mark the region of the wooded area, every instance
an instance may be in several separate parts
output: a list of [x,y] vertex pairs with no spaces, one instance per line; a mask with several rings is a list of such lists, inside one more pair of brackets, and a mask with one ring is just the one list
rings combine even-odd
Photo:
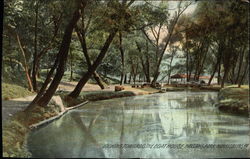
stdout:
[[4,0],[2,47],[2,133],[3,157],[25,158],[29,157],[40,158],[194,158],[242,158],[249,157],[250,145],[246,139],[249,135],[249,28],[249,0],[229,0],[225,1],[207,0],[179,0],[175,1],[165,0]]
[[[8,83],[13,75],[18,79],[21,78],[28,83],[24,85],[38,94],[28,108],[32,108],[36,105],[46,106],[56,91],[66,72],[70,72],[70,81],[78,81],[76,87],[68,96],[76,99],[85,85],[92,77],[102,90],[105,86],[104,80],[108,77],[114,77],[120,80],[120,85],[139,82],[148,82],[153,88],[159,81],[169,84],[171,75],[178,73],[186,74],[188,83],[193,75],[195,81],[199,81],[199,77],[203,75],[210,75],[208,86],[214,77],[223,88],[225,84],[236,84],[240,86],[248,83],[249,66],[248,61],[249,57],[248,32],[248,3],[239,0],[223,1],[183,1],[171,2],[165,1],[107,0],[103,1],[95,0],[66,0],[62,1],[22,0],[9,0],[4,2],[3,51],[3,81]],[[196,6],[194,12],[187,12],[192,5]]]

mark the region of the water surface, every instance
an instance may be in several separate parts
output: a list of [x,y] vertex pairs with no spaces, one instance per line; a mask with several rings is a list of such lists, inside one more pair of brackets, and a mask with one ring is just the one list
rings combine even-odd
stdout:
[[249,144],[249,126],[247,118],[218,113],[220,112],[212,106],[217,98],[217,92],[167,92],[167,93],[142,96],[128,97],[92,102],[76,110],[71,111],[60,119],[44,127],[32,132],[28,139],[28,148],[34,157],[78,157],[85,158],[89,157],[128,158],[136,157],[147,158],[180,158],[235,157],[247,157],[248,153],[246,149],[246,144]]

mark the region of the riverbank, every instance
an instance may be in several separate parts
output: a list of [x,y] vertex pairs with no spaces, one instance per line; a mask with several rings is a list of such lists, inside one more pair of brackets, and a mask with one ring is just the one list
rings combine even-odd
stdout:
[[70,92],[66,91],[57,92],[59,93],[56,95],[60,95],[64,102],[64,104],[66,107],[74,105],[76,105],[85,101],[94,101],[111,99],[116,98],[127,97],[132,96],[145,95],[159,92],[159,90],[154,88],[132,88],[131,86],[127,85],[125,85],[123,91],[106,90],[90,91],[85,91],[81,92],[78,98],[74,99],[71,98],[67,96]]
[[[46,120],[51,119],[61,114],[68,110],[70,106],[78,104],[88,100],[93,101],[116,98],[131,96],[142,95],[155,93],[159,90],[151,88],[140,88],[142,89],[130,88],[129,86],[125,86],[126,91],[121,91],[117,92],[109,90],[94,91],[90,91],[82,92],[78,98],[70,102],[64,101],[58,96],[54,96],[49,103],[47,107],[36,107],[28,112],[24,112],[22,111],[18,112],[8,119],[3,122],[3,130],[2,134],[3,140],[3,157],[31,157],[31,155],[28,151],[26,147],[26,139],[33,126]],[[69,92],[64,91],[58,91],[57,95],[63,96]]]
[[[26,143],[25,142],[28,135],[31,130],[32,125],[35,125],[44,121],[65,113],[63,112],[73,105],[77,105],[86,101],[95,101],[108,99],[125,97],[132,96],[143,95],[155,93],[159,93],[161,90],[149,87],[139,88],[133,88],[129,85],[125,85],[123,91],[114,91],[114,86],[110,86],[109,88],[102,90],[96,86],[96,88],[92,90],[84,90],[77,99],[73,99],[65,98],[68,93],[67,89],[60,89],[52,99],[47,107],[36,107],[27,113],[23,112],[19,112],[3,123],[3,157],[31,157],[31,155],[26,148]],[[228,97],[243,98],[245,103],[246,103],[246,90],[243,90],[244,93],[240,93],[240,95],[237,94],[240,92],[228,90],[227,88],[220,91],[220,104],[224,103],[224,105],[219,106],[219,109],[224,109],[225,104],[225,100],[227,101]],[[185,90],[198,91],[211,90],[211,87],[207,89],[198,88],[194,87],[165,87],[167,91],[181,91]],[[247,107],[244,104],[243,108],[244,112]],[[67,87],[74,87],[74,85],[69,85],[68,83]],[[227,110],[230,107],[226,107]],[[242,94],[244,94],[244,99],[243,97]],[[215,90],[214,87],[212,90]]]
[[47,107],[38,107],[40,106],[35,107],[28,112],[21,111],[17,113],[7,120],[3,122],[2,132],[3,142],[2,140],[3,146],[3,157],[31,157],[31,154],[27,151],[26,146],[26,139],[31,129],[29,128],[31,125],[50,118],[59,114],[59,113],[64,111],[64,109],[61,104],[60,97],[58,96],[52,98]]
[[220,90],[218,96],[218,102],[216,105],[220,111],[232,114],[244,116],[249,116],[249,87],[238,88],[236,87],[228,87]]

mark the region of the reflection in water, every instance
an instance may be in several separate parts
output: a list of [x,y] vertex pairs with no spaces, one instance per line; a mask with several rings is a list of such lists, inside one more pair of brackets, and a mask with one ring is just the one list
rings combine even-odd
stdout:
[[158,144],[248,144],[249,140],[248,134],[249,130],[247,118],[245,118],[223,114],[219,114],[212,104],[217,98],[217,92],[168,92],[168,93],[143,96],[130,97],[93,102],[86,105],[80,109],[74,110],[69,113],[60,119],[36,131],[32,132],[28,140],[28,147],[34,157],[115,157],[126,158],[133,157],[162,158],[188,158],[225,157],[247,157],[247,153],[246,149],[232,149],[212,148],[214,149],[186,148],[177,149],[171,148],[123,148],[119,146],[111,148],[102,148],[106,144],[116,144],[120,145],[129,144],[149,144],[153,145]]

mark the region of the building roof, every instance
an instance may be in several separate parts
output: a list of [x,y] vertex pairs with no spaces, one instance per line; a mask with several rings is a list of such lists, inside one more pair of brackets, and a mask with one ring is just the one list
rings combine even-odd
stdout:
[[199,76],[199,79],[210,79],[211,76]]
[[[185,74],[174,74],[176,75],[172,75],[171,78],[179,79],[182,78],[187,78],[187,75]],[[199,79],[210,79],[210,76],[199,76]],[[194,78],[194,76],[192,73],[191,78]]]
[[171,78],[187,78],[187,75],[185,74],[174,74],[176,75],[172,75]]

